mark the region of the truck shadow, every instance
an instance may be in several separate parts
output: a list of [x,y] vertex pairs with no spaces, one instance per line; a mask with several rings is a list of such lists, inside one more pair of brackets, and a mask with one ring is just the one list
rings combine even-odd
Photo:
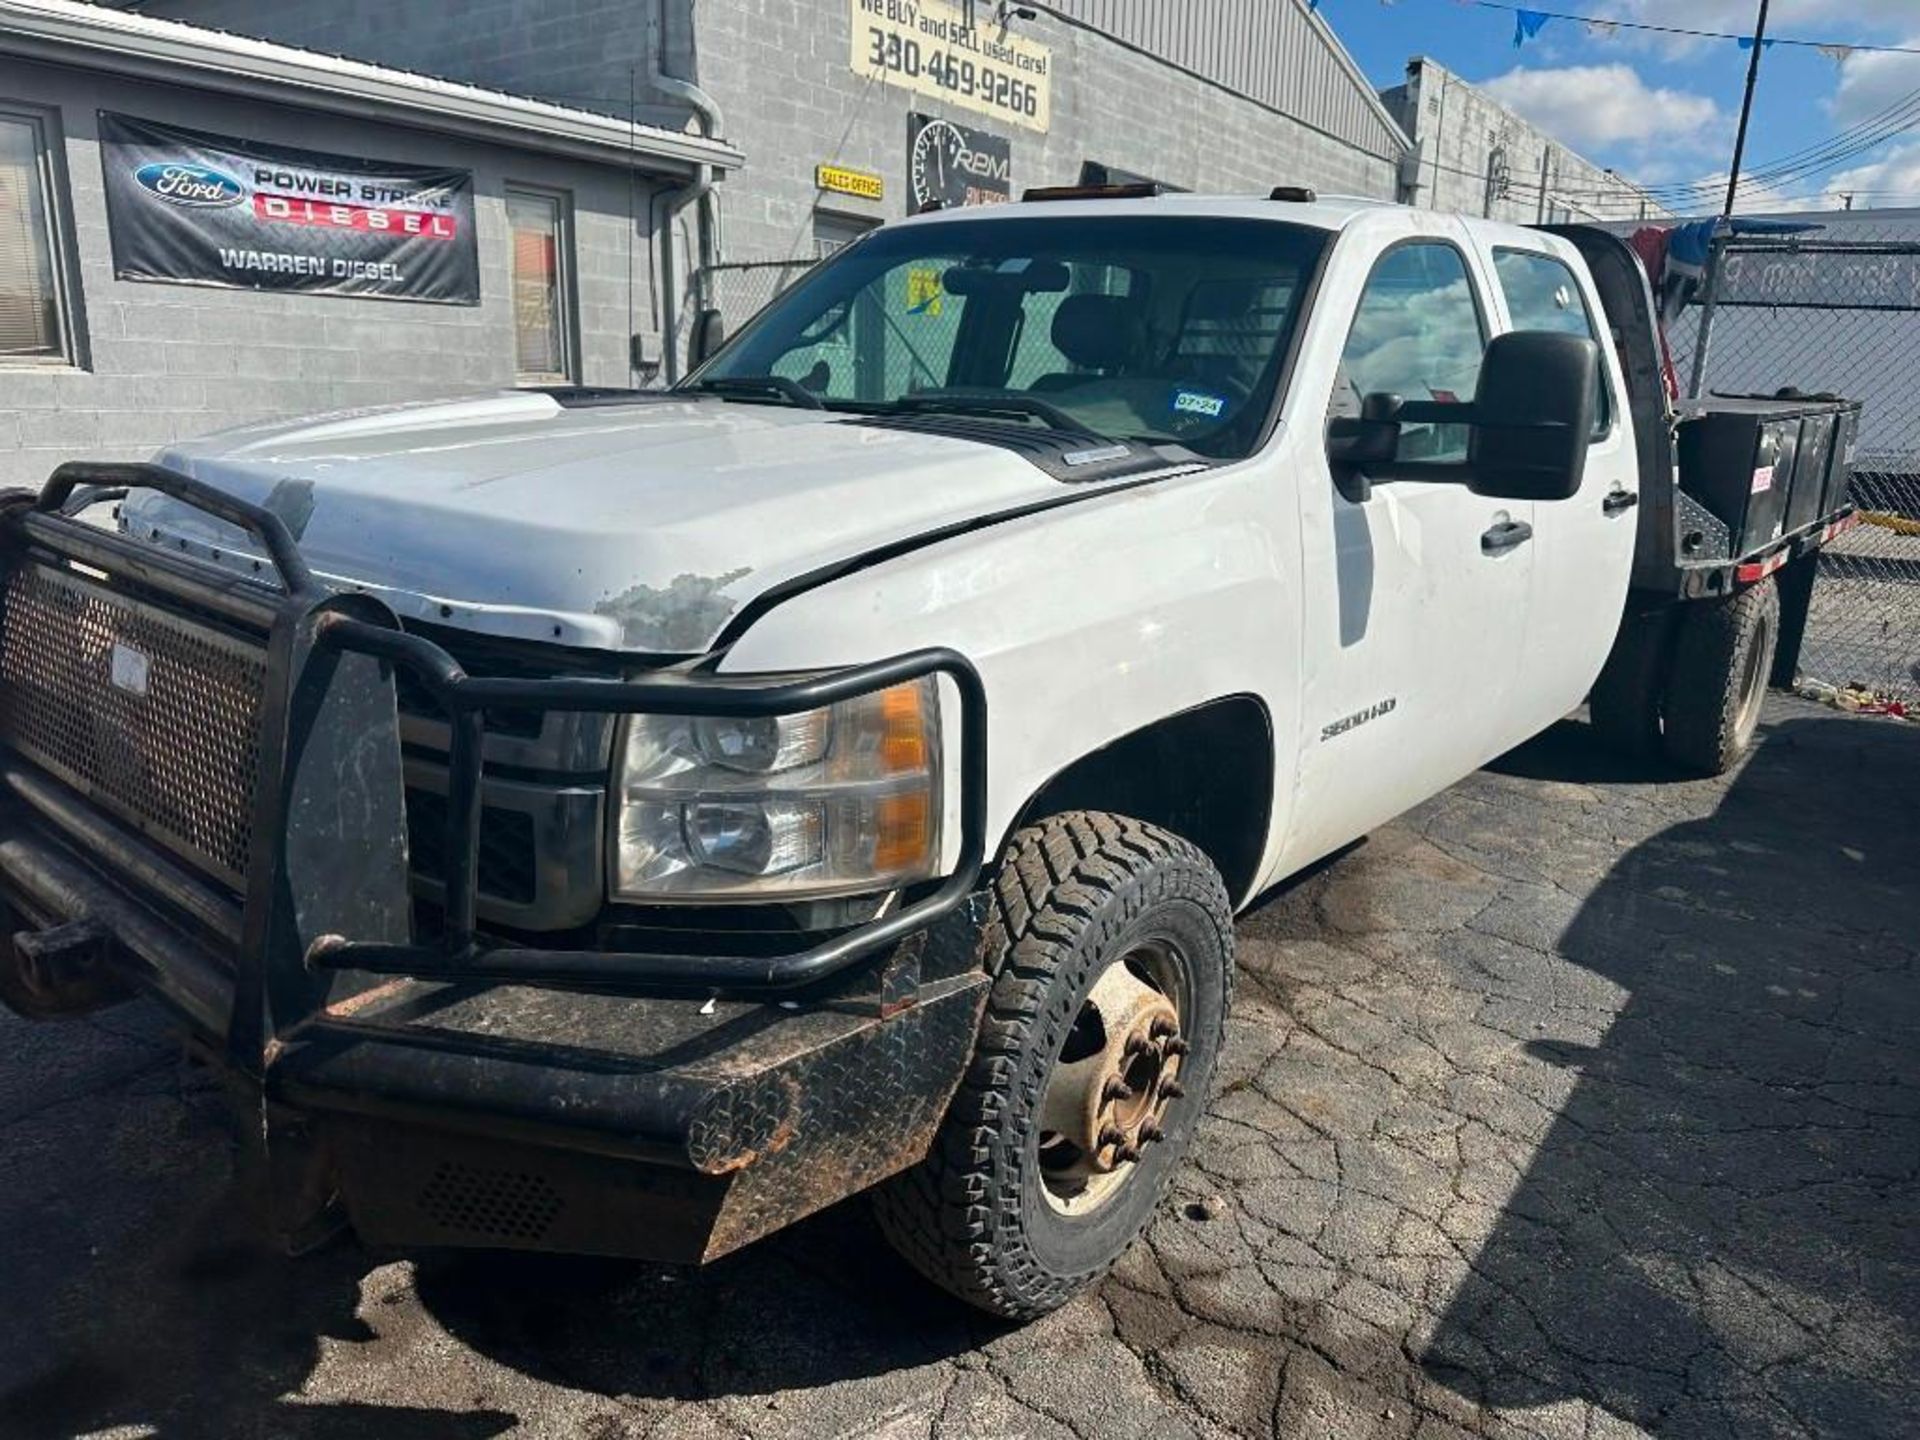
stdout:
[[[1621,987],[1625,1001],[1599,1043],[1588,1048],[1538,1039],[1528,1053],[1579,1075],[1421,1356],[1426,1372],[1465,1396],[1503,1408],[1582,1398],[1660,1434],[1889,1436],[1912,1433],[1911,1381],[1920,1356],[1920,906],[1920,735],[1880,722],[1818,717],[1774,725],[1712,816],[1673,826],[1626,854],[1585,902],[1554,948]],[[1543,740],[1519,773],[1551,772],[1564,735]]]
[[450,1252],[422,1260],[414,1277],[420,1303],[446,1330],[483,1355],[535,1379],[605,1395],[688,1400],[806,1390],[943,1361],[974,1348],[1004,1328],[934,1291],[888,1249],[861,1202],[851,1200],[700,1270],[572,1257]]
[[[513,1427],[513,1414],[299,1398],[328,1346],[367,1344],[380,1338],[357,1314],[368,1258],[347,1242],[292,1262],[260,1233],[254,1197],[234,1181],[217,1089],[178,1074],[163,1052],[143,1072],[6,1117],[5,1182],[0,1194],[0,1265],[7,1299],[0,1309],[0,1434],[11,1440],[37,1440],[122,1429],[170,1440],[209,1436],[270,1436],[277,1440],[481,1440]],[[112,1012],[111,1026],[140,1030],[158,1015],[133,1007]]]

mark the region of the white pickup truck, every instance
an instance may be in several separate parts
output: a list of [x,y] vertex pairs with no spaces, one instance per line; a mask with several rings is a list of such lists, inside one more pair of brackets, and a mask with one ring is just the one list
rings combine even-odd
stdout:
[[806,275],[670,392],[523,392],[254,427],[172,448],[148,465],[72,464],[0,514],[0,994],[25,1015],[63,1014],[148,992],[244,1082],[282,1227],[295,1244],[344,1219],[379,1243],[488,1245],[705,1260],[868,1187],[888,1236],[934,1281],[1000,1315],[1036,1315],[1097,1280],[1140,1229],[1201,1118],[1231,996],[1235,909],[1592,699],[1601,730],[1712,770],[1745,744],[1768,673],[1790,664],[1817,544],[1845,521],[1844,402],[1752,401],[1689,422],[1719,428],[1738,494],[1711,514],[1682,484],[1645,277],[1622,243],[1282,190],[1265,199],[1070,192],[887,225]]

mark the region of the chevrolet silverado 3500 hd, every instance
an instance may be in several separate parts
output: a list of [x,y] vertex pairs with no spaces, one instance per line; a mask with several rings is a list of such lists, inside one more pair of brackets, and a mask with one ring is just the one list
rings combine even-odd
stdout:
[[0,506],[0,989],[22,1014],[61,1015],[149,993],[236,1079],[269,1165],[277,1221],[296,1244],[341,1218],[382,1244],[509,1246],[702,1261],[869,1187],[886,1234],[934,1281],[1000,1315],[1036,1315],[1097,1280],[1146,1221],[1203,1112],[1232,992],[1235,908],[1568,714],[1589,694],[1602,732],[1710,770],[1738,756],[1769,675],[1791,667],[1815,547],[1847,519],[1845,402],[1732,400],[1677,414],[1663,384],[1646,278],[1621,242],[1278,190],[1271,199],[1074,195],[890,224],[822,263],[671,390],[523,392],[261,425],[170,448],[148,465],[76,464]]

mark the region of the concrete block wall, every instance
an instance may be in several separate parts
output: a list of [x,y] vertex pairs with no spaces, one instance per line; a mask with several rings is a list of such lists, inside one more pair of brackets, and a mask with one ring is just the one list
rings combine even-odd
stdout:
[[[1382,99],[1416,143],[1417,155],[1408,161],[1401,198],[1419,206],[1524,223],[1586,219],[1634,219],[1668,213],[1626,178],[1600,167],[1562,145],[1481,90],[1423,56],[1409,64],[1407,83],[1382,93]],[[1506,194],[1489,197],[1487,178],[1490,159],[1496,150],[1504,152],[1507,165]]]
[[[665,41],[661,41],[662,0],[340,0],[298,4],[256,0],[148,0],[144,13],[319,51],[627,117],[631,96],[639,122],[680,127],[686,119],[686,107],[654,89],[655,51],[664,42],[671,75],[692,75],[692,31],[687,12],[696,0],[665,0]],[[723,10],[736,0],[719,0]]]
[[[851,18],[847,0],[665,0],[623,0],[474,0],[455,8],[439,0],[332,0],[326,5],[266,5],[257,0],[151,0],[148,12],[624,114],[629,84],[637,75],[643,118],[682,128],[689,113],[651,91],[655,43],[665,43],[670,73],[697,80],[724,108],[726,138],[745,152],[746,164],[720,187],[727,260],[811,257],[817,211],[879,221],[906,214],[907,114],[916,110],[1003,133],[1011,140],[1014,187],[1074,181],[1088,158],[1199,190],[1263,191],[1281,182],[1392,199],[1400,156],[1371,153],[1049,13],[1014,23],[1053,50],[1052,125],[1044,135],[860,77],[849,67]],[[876,171],[886,179],[886,198],[877,203],[817,192],[814,167],[824,161]],[[763,299],[773,281],[758,277],[727,291]],[[690,314],[687,265],[677,275],[682,323]],[[683,224],[680,254],[691,253],[690,234]]]
[[[510,387],[515,378],[504,189],[509,180],[564,190],[572,194],[582,381],[593,384],[632,384],[627,338],[630,302],[636,329],[657,329],[650,298],[654,281],[645,188],[638,195],[636,228],[628,226],[628,176],[620,170],[480,145],[409,129],[18,61],[0,60],[0,95],[56,113],[79,258],[77,326],[85,336],[83,367],[0,367],[0,484],[38,484],[55,463],[74,457],[141,458],[174,439],[264,418]],[[474,307],[128,282],[113,277],[97,129],[99,109],[309,149],[469,168],[474,175],[482,303]]]
[[[850,16],[846,0],[735,0],[694,9],[701,81],[725,106],[729,138],[747,154],[747,165],[724,185],[728,251],[738,259],[810,255],[815,208],[891,219],[907,212],[907,114],[916,110],[1008,136],[1014,188],[1075,182],[1086,159],[1197,190],[1261,192],[1283,183],[1385,198],[1393,197],[1399,157],[1371,154],[1098,34],[1047,15],[1014,23],[1053,51],[1051,127],[1044,135],[857,76],[849,68]],[[874,170],[886,179],[886,198],[878,204],[819,194],[814,187],[815,165],[824,162]]]

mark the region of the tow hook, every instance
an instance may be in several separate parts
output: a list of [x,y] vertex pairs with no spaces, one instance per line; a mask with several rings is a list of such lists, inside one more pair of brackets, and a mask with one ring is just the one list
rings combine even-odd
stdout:
[[[129,997],[131,992],[109,967],[114,940],[108,928],[95,919],[81,918],[43,930],[13,931],[0,962],[0,999],[16,1012],[34,1019],[96,1010]],[[0,914],[0,924],[15,918]]]

